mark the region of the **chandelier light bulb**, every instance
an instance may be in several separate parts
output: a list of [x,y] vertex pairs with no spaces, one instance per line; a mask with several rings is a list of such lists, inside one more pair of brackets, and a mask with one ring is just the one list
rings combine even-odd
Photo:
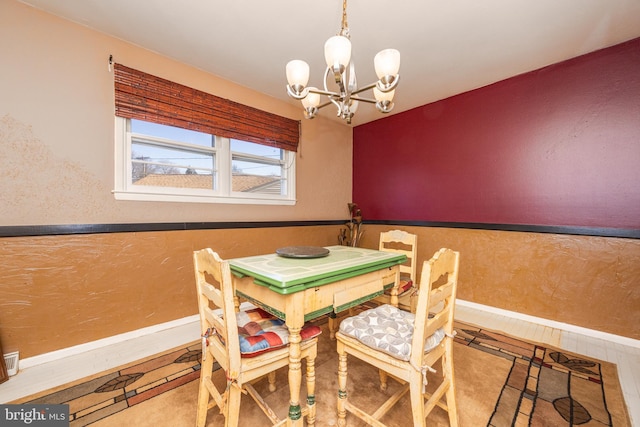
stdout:
[[382,91],[377,87],[373,87],[373,91],[376,101],[376,108],[382,113],[387,113],[391,111],[394,106],[393,102],[393,98],[395,91],[395,89],[386,92]]
[[292,60],[287,63],[286,68],[286,75],[289,86],[298,94],[304,89],[308,82],[309,78],[310,71],[309,66],[305,61],[299,60]]
[[320,95],[317,93],[310,92],[318,89],[314,87],[309,87],[309,92],[306,97],[301,100],[302,104],[305,109],[307,109],[311,107],[317,107],[320,103]]
[[400,65],[400,52],[395,49],[386,49],[377,53],[374,59],[374,65],[377,76],[379,79],[383,79],[389,76],[395,76],[398,74]]
[[329,69],[335,70],[337,65],[340,73],[348,66],[351,56],[351,42],[347,37],[338,35],[329,38],[326,42],[324,48],[325,56],[325,60]]

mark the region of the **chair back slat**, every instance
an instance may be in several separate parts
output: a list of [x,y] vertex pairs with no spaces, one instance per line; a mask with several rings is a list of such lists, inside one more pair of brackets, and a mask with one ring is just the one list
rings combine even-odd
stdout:
[[207,308],[204,312],[206,322],[209,328],[220,336],[225,337],[227,336],[227,328],[226,324],[222,318],[217,315],[215,311]]
[[417,260],[416,256],[417,252],[417,235],[400,230],[392,230],[380,233],[379,250],[389,252],[405,255],[408,259],[405,263],[400,265],[400,272],[410,276],[411,280],[416,283]]
[[458,277],[459,253],[450,249],[442,248],[429,260],[424,262],[420,281],[411,356],[412,361],[419,363],[423,356],[422,352],[426,339],[443,326],[446,333],[451,334],[453,330],[454,309]]
[[205,282],[201,287],[201,294],[212,302],[214,306],[219,307],[223,307],[223,297],[220,289],[215,288],[212,284]]
[[424,334],[427,338],[432,335],[440,328],[446,326],[448,319],[448,311],[444,310],[437,313],[430,318],[425,325],[424,330]]

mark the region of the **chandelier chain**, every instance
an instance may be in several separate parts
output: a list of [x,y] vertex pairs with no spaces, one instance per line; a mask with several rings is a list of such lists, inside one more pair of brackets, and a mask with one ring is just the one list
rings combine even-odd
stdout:
[[349,33],[348,27],[347,16],[347,0],[343,0],[343,12],[342,17],[341,34],[342,34],[348,37]]

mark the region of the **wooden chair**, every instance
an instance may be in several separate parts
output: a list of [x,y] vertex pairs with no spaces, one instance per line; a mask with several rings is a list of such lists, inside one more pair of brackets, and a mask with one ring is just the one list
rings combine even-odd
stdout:
[[[409,391],[414,426],[425,426],[427,416],[436,405],[448,411],[450,426],[457,426],[458,422],[456,409],[452,351],[454,330],[453,325],[459,261],[459,253],[443,247],[429,260],[424,263],[419,287],[416,315],[389,305],[382,305],[343,320],[336,335],[339,358],[338,375],[338,426],[346,426],[346,411],[374,426],[385,426],[379,420]],[[347,397],[347,355],[351,355],[374,366],[400,382],[403,386],[373,413],[369,414],[354,405]],[[427,374],[434,371],[437,360],[441,360],[443,380],[432,394],[426,392]],[[387,389],[386,376],[381,376],[381,390]],[[357,378],[353,393],[371,393],[371,390],[357,390]],[[384,327],[376,329],[383,321]]]
[[[407,257],[407,261],[400,266],[400,278],[398,300],[398,307],[404,310],[415,312],[415,306],[418,300],[415,297],[417,293],[416,283],[417,271],[417,235],[400,230],[390,230],[392,231],[381,232],[379,242],[379,250],[394,253],[402,254]],[[383,294],[366,303],[391,304],[391,294],[389,289]],[[330,338],[334,340],[337,321],[334,317],[329,317],[328,324],[329,326]],[[367,306],[361,305],[349,309],[349,316],[355,316],[359,310]]]
[[[401,254],[404,254],[407,258],[407,262],[400,266],[400,278],[398,298],[398,307],[404,310],[415,312],[417,300],[415,297],[417,293],[416,281],[417,277],[417,235],[400,230],[390,230],[392,231],[381,232],[379,242],[379,250]],[[380,304],[390,304],[391,298],[390,292],[386,290],[385,294],[373,299]]]
[[[241,312],[237,312],[238,304],[228,262],[221,259],[217,253],[208,248],[193,252],[203,347],[196,424],[201,427],[205,425],[208,410],[216,406],[225,417],[225,426],[238,426],[239,418],[241,394],[249,394],[271,421],[270,425],[283,426],[287,420],[280,420],[250,383],[268,374],[270,391],[275,391],[275,371],[289,363],[288,336],[285,328],[276,317],[273,322],[264,322],[261,317],[256,321],[248,322],[254,319],[256,314],[267,314],[259,309]],[[308,403],[302,411],[302,415],[307,417],[308,425],[315,425],[315,360],[317,353],[317,336],[321,330],[318,326],[311,326],[306,334],[303,327],[300,358],[306,358]],[[263,329],[261,335],[252,335],[247,337],[239,333],[245,321],[253,327],[273,324],[280,328],[279,332]],[[214,362],[218,363],[226,375],[226,386],[219,391],[212,379],[212,373]],[[269,344],[260,341],[265,333],[273,334],[268,337]],[[278,342],[278,334],[287,341]]]

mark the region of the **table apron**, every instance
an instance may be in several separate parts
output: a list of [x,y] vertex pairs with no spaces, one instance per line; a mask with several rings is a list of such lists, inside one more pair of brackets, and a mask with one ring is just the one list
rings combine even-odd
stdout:
[[391,284],[397,286],[397,281],[399,274],[399,266],[395,265],[346,279],[307,289],[303,291],[284,295],[273,291],[266,287],[254,284],[252,277],[233,277],[238,295],[259,306],[274,315],[287,321],[287,325],[296,324],[313,319],[331,312],[339,313],[381,295],[386,287]]

